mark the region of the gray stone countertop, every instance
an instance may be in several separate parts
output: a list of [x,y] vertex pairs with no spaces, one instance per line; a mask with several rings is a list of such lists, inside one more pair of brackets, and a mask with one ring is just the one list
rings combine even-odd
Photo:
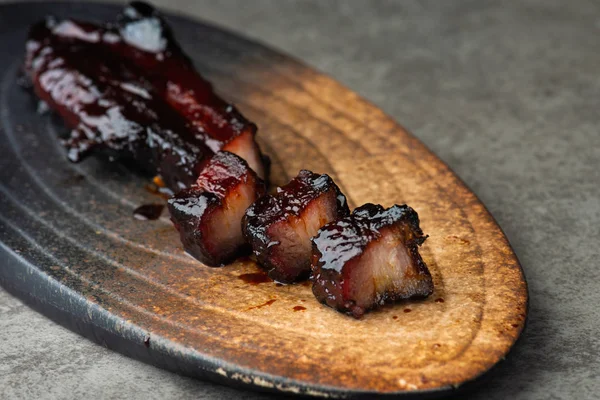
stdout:
[[[468,395],[474,399],[508,399],[592,398],[600,396],[600,159],[600,4],[597,0],[457,1],[246,1],[242,0],[208,1],[161,0],[154,3],[183,14],[213,22],[282,50],[331,75],[385,110],[425,143],[459,175],[483,201],[505,231],[525,270],[531,297],[528,327],[512,353]],[[274,398],[181,377],[114,353],[52,323],[0,289],[0,398],[156,398],[251,399]]]

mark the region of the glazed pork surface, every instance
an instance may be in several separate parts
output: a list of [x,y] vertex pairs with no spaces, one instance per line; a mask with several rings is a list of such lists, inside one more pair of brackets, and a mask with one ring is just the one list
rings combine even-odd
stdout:
[[313,292],[318,300],[337,310],[359,318],[366,312],[383,304],[403,299],[423,297],[429,296],[433,291],[433,281],[428,269],[418,252],[418,248],[426,238],[420,228],[418,215],[413,209],[405,205],[396,205],[385,210],[381,205],[366,204],[354,210],[352,214],[325,225],[313,239],[312,267]]
[[264,179],[268,173],[268,163],[255,140],[257,128],[255,124],[247,120],[236,108],[219,97],[214,91],[212,85],[199,74],[191,61],[175,40],[169,26],[153,7],[141,2],[131,2],[112,24],[101,25],[69,19],[55,20],[50,28],[50,34],[63,43],[86,43],[107,57],[118,57],[149,83],[156,94],[187,120],[196,137],[202,140],[206,146],[215,152],[222,150],[234,153],[245,159],[258,176]]
[[328,175],[320,175],[303,169],[296,178],[286,185],[277,189],[276,193],[262,197],[247,210],[243,220],[243,232],[259,262],[268,272],[269,276],[276,281],[288,283],[307,278],[310,272],[311,239],[323,225],[349,213],[346,198]]
[[133,158],[138,165],[151,172],[160,174],[169,188],[175,191],[187,186],[196,180],[204,160],[214,152],[188,128],[188,123],[165,102],[153,95],[150,85],[117,59],[103,56],[87,45],[57,41],[51,33],[55,21],[48,19],[31,27],[26,47],[24,74],[38,97],[61,116],[64,121],[72,130],[65,142],[70,160],[76,162],[91,151],[100,149],[117,158]]
[[209,160],[194,185],[179,192],[167,202],[172,220],[180,235],[184,248],[188,253],[208,266],[221,266],[232,261],[237,257],[246,254],[250,250],[242,234],[241,221],[245,211],[255,200],[265,192],[265,184],[242,158],[232,153],[221,151]]

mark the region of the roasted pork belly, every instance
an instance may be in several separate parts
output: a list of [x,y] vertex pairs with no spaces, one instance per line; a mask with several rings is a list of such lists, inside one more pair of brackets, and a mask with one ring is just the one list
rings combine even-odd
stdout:
[[214,153],[189,129],[188,123],[165,102],[154,96],[149,85],[116,59],[103,56],[87,45],[65,44],[54,40],[50,32],[53,22],[49,19],[33,26],[27,42],[24,72],[36,95],[52,109],[57,112],[72,130],[69,138],[65,140],[69,159],[75,162],[92,150],[101,149],[116,158],[132,158],[137,164],[150,172],[160,174],[169,188],[176,191],[194,182],[200,172],[203,160]]
[[313,292],[318,300],[337,310],[359,318],[367,311],[383,304],[403,299],[429,296],[433,291],[433,282],[429,271],[417,250],[426,238],[420,228],[418,215],[413,209],[405,205],[396,205],[385,210],[381,205],[366,204],[354,210],[352,214],[323,226],[312,240],[312,266]]
[[148,81],[157,95],[169,104],[189,122],[195,133],[214,152],[222,150],[234,153],[245,159],[258,176],[264,179],[268,173],[265,160],[255,139],[257,129],[255,124],[247,120],[236,108],[219,97],[214,91],[211,84],[196,71],[193,64],[174,39],[170,28],[156,10],[150,5],[140,2],[131,2],[118,17],[116,23],[100,26],[92,23],[69,20],[56,21],[51,28],[51,33],[65,43],[88,43],[109,57],[118,57]]
[[311,244],[310,239],[323,225],[349,213],[346,198],[328,175],[320,175],[303,169],[296,178],[286,185],[277,189],[275,194],[262,197],[247,210],[242,223],[244,234],[259,262],[268,272],[269,277],[280,282],[289,283],[308,277],[310,270]]
[[179,232],[184,248],[188,253],[208,266],[221,266],[250,251],[242,234],[241,221],[246,209],[260,196],[266,191],[264,183],[242,158],[232,153],[222,151],[218,153],[207,162],[194,185],[181,191],[167,202],[173,223]]

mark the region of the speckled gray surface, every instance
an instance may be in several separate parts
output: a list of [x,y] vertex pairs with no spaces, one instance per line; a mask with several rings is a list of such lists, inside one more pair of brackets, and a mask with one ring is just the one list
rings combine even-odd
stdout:
[[[420,138],[456,171],[484,202],[502,226],[521,261],[529,283],[531,302],[527,331],[505,362],[493,370],[469,395],[473,399],[501,399],[596,398],[600,392],[600,343],[596,338],[600,329],[600,270],[597,265],[600,255],[600,2],[593,0],[562,1],[534,0],[516,2],[478,1],[348,1],[332,2],[310,1],[162,1],[155,2],[183,14],[199,17],[240,32],[286,52],[327,73],[380,106]],[[2,398],[160,398],[249,399],[272,398],[184,378],[121,356],[55,325],[0,289],[0,393]]]

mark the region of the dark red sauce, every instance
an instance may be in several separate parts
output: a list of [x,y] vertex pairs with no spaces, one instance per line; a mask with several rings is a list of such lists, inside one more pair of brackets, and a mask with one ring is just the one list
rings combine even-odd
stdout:
[[248,311],[253,309],[257,309],[272,305],[276,300],[277,299],[271,299],[264,303],[256,306],[250,307],[246,309]]
[[138,207],[134,210],[133,215],[135,219],[142,220],[157,220],[160,216],[165,206],[161,204],[147,204]]
[[293,308],[294,312],[302,311],[306,310],[306,307],[300,306],[296,306],[294,307]]
[[263,283],[273,282],[273,281],[266,273],[262,272],[257,272],[259,273],[248,273],[240,275],[237,277],[240,279],[244,282],[253,285],[257,285]]

